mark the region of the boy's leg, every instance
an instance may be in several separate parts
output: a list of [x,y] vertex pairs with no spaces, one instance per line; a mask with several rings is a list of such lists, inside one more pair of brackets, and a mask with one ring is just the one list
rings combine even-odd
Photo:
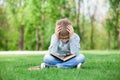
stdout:
[[46,65],[51,66],[56,66],[57,63],[61,63],[62,61],[56,58],[49,54],[46,54],[44,57],[44,61]]
[[82,54],[80,54],[75,57],[65,62],[59,63],[58,63],[55,65],[59,68],[70,68],[74,67],[78,64],[80,63],[84,63],[85,61],[85,56]]

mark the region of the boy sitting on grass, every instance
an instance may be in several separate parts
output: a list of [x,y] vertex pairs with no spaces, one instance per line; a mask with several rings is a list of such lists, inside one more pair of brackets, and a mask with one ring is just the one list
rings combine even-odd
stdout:
[[[79,44],[80,39],[78,35],[75,33],[74,32],[71,22],[66,18],[62,19],[61,19],[56,22],[55,34],[54,32],[53,36],[52,34],[51,41],[48,52],[44,57],[44,63],[41,64],[41,69],[49,67],[65,68],[71,68],[75,67],[77,68],[81,68],[81,66],[85,61],[85,56],[83,54],[79,54],[80,48],[80,42]],[[75,57],[72,58],[66,61],[59,60],[59,59],[51,55],[53,53],[55,53],[59,54],[59,55],[64,57],[65,56],[68,54],[75,54]]]

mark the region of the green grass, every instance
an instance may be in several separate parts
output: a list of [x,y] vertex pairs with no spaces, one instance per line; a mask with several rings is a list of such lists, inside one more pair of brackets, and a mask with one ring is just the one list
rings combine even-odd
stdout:
[[82,52],[86,57],[86,62],[84,64],[82,69],[78,69],[74,68],[70,69],[63,69],[51,68],[35,71],[30,71],[26,69],[29,67],[38,65],[43,62],[43,56],[45,55],[39,55],[41,54],[35,55],[31,55],[26,54],[22,55],[11,55],[13,54],[7,55],[0,55],[0,80],[120,80],[120,50],[119,52],[117,51],[82,51]]

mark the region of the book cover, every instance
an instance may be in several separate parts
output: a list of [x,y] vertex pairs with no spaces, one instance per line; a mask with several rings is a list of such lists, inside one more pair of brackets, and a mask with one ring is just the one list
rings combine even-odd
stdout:
[[76,56],[74,55],[76,54],[70,54],[66,56],[63,57],[55,53],[52,53],[51,55],[63,61],[69,60],[70,59]]

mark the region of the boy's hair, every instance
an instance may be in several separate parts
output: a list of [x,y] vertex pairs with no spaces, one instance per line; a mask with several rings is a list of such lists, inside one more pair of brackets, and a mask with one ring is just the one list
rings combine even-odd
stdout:
[[62,19],[61,19],[56,22],[56,26],[58,26],[62,27],[62,29],[59,34],[59,37],[69,36],[69,32],[67,31],[67,27],[68,25],[71,26],[71,22],[66,18]]

